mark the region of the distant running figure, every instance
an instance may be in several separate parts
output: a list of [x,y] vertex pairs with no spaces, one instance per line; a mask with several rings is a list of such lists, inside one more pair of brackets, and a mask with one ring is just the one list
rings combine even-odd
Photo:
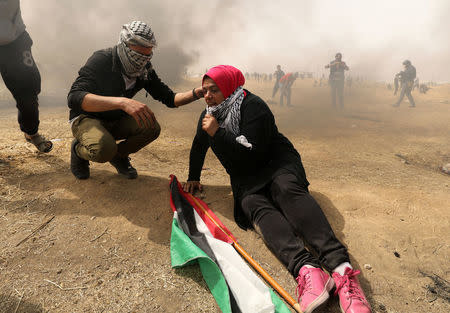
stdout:
[[275,82],[273,89],[272,98],[274,98],[280,86],[280,79],[286,74],[281,70],[281,66],[279,65],[277,65],[277,70],[274,72]]
[[284,98],[286,98],[286,104],[287,106],[291,106],[291,88],[294,82],[297,78],[298,77],[298,73],[289,73],[280,78],[280,105],[281,107],[284,103]]
[[344,105],[344,94],[345,76],[344,72],[350,68],[342,60],[342,54],[338,52],[335,56],[335,60],[332,61],[324,67],[330,69],[329,81],[331,92],[332,106],[336,108],[336,96],[338,99],[341,109]]

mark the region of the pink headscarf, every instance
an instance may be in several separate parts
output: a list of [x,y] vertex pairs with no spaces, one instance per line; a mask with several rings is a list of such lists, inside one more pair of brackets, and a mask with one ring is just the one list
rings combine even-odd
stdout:
[[213,67],[207,71],[207,73],[203,76],[202,83],[206,77],[210,77],[216,84],[222,93],[226,100],[238,87],[243,86],[245,82],[245,78],[240,70],[232,66],[228,65],[219,65],[214,67]]

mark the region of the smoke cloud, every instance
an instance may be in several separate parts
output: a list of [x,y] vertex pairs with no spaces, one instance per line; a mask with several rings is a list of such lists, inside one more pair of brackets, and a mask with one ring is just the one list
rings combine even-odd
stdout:
[[[178,23],[174,23],[174,16],[171,8],[175,5],[175,1],[168,1],[163,4],[141,0],[136,0],[131,2],[121,1],[100,0],[96,1],[82,0],[71,2],[51,0],[36,2],[21,2],[23,18],[34,41],[33,53],[42,75],[43,80],[55,87],[68,90],[78,71],[94,51],[113,46],[117,43],[121,26],[133,20],[141,20],[147,22],[152,28],[155,33],[158,44],[152,61],[160,77],[168,83],[176,83],[187,67],[198,57],[198,53],[189,48],[188,41],[191,35],[183,36],[184,33],[189,34],[195,33],[194,28],[190,26],[188,19]],[[184,13],[190,15],[189,10],[185,9]]]
[[410,59],[416,67],[421,80],[449,81],[450,44],[448,35],[450,4],[447,0],[423,1],[386,1],[368,2],[355,0],[342,2],[329,0],[310,1],[282,0],[274,2],[248,1],[219,1],[169,0],[162,2],[143,0],[126,1],[108,0],[80,0],[72,2],[52,0],[21,2],[23,19],[34,41],[33,53],[41,71],[44,82],[43,88],[57,88],[67,91],[76,76],[79,69],[94,51],[115,45],[122,24],[135,20],[141,20],[150,24],[155,33],[159,44],[153,59],[154,66],[163,80],[170,84],[175,83],[187,69],[190,73],[203,73],[206,68],[219,64],[232,64],[244,71],[273,72],[275,65],[280,63],[286,71],[313,71],[320,75],[325,72],[324,65],[330,61],[338,51],[343,53],[343,58],[351,68],[350,75],[360,75],[373,80],[391,80],[394,74],[400,70],[403,59]]

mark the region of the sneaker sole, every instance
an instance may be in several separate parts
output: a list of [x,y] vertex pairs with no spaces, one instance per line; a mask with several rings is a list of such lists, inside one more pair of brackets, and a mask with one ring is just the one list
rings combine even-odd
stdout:
[[[340,301],[339,302],[339,307],[342,313],[346,313],[342,307]],[[370,307],[369,305],[369,312],[373,312],[372,311]]]
[[333,289],[335,285],[334,281],[330,276],[322,292],[310,305],[303,313],[312,313],[313,311],[321,306],[326,303],[330,296],[329,294],[332,289]]

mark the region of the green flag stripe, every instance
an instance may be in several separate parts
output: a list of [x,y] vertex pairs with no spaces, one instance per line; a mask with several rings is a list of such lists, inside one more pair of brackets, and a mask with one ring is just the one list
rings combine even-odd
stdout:
[[[189,237],[181,230],[176,219],[173,218],[170,250],[171,254],[171,263],[173,268],[179,268],[197,262],[199,265],[203,276],[210,290],[223,313],[232,313],[231,310],[230,298],[228,286],[222,272],[217,264],[206,255],[206,253],[193,243]],[[285,304],[270,287],[269,289],[272,302],[275,307],[275,313],[290,313],[290,311]]]
[[178,268],[197,261],[203,276],[216,301],[223,313],[231,313],[230,294],[229,296],[228,286],[222,273],[218,265],[207,256],[201,249],[197,247],[183,231],[179,228],[177,220],[173,218],[171,240],[171,248],[170,246],[172,267]]

